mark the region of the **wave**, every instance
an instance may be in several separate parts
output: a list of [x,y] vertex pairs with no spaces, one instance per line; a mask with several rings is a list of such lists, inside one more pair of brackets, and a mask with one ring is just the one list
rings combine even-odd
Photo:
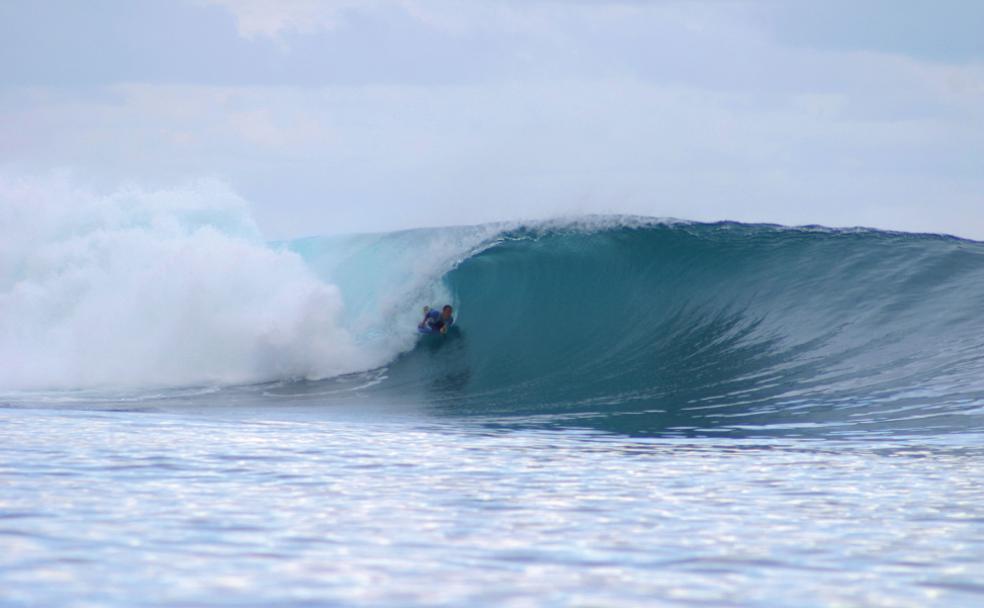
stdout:
[[[138,401],[164,398],[291,400],[422,405],[435,413],[520,423],[587,426],[631,434],[780,432],[801,433],[955,432],[984,429],[984,244],[946,236],[729,223],[704,224],[643,218],[603,217],[311,238],[269,244],[260,237],[242,200],[213,183],[171,193],[128,190],[100,197],[70,188],[0,180],[5,237],[0,273],[0,393],[6,402]],[[421,306],[449,302],[458,310],[457,330],[447,337],[420,338],[414,330]]]
[[760,225],[669,223],[608,218],[598,224],[518,228],[500,232],[494,244],[467,258],[443,278],[460,312],[460,335],[443,340],[425,340],[389,367],[389,384],[404,395],[419,390],[434,406],[457,414],[527,416],[554,424],[590,425],[626,433],[736,431],[758,429],[833,433],[866,431],[958,431],[981,427],[984,398],[984,322],[979,311],[984,298],[984,244],[944,236]]

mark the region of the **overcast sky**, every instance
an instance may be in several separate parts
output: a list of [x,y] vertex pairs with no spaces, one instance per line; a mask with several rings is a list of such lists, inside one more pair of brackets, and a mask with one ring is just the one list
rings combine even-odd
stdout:
[[250,202],[267,238],[586,213],[628,213],[702,220],[766,221],[788,224],[862,225],[917,231],[946,232],[984,240],[984,1],[691,2],[343,0],[0,0],[0,172],[7,177],[68,172],[79,184],[108,191],[128,182],[156,189],[218,178]]

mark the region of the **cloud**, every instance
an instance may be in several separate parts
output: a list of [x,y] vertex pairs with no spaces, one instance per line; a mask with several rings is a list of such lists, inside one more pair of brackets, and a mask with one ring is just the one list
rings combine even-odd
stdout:
[[235,18],[238,32],[246,38],[265,37],[276,38],[286,33],[313,34],[320,30],[330,30],[336,28],[345,18],[347,13],[364,10],[380,3],[369,0],[280,0],[273,2],[266,0],[205,0],[210,4],[220,6],[229,11]]
[[[33,79],[0,86],[0,164],[34,170],[67,165],[104,182],[132,179],[158,184],[204,175],[222,178],[257,205],[257,216],[270,236],[473,222],[584,211],[791,223],[862,224],[901,229],[946,231],[984,239],[984,66],[974,62],[947,63],[885,49],[783,43],[762,15],[770,6],[739,3],[526,2],[454,3],[396,0],[361,3],[222,3],[183,5],[181,20],[147,8],[162,30],[123,9],[112,18],[135,27],[129,63],[112,66],[131,47],[89,31],[97,56],[109,57],[87,84],[62,79],[48,59],[16,68]],[[195,34],[173,54],[139,46],[145,35],[176,36],[185,20]],[[80,62],[77,78],[86,80],[86,62]]]
[[919,59],[945,63],[981,63],[984,59],[984,4],[975,0],[939,0],[932,2],[922,2],[891,0],[869,0],[862,2],[847,0],[828,0],[824,2],[787,2],[770,4],[767,10],[755,11],[759,21],[784,45],[832,50],[865,51],[898,54]]
[[[45,133],[45,125],[59,123],[64,130],[34,139],[18,149],[0,147],[0,158],[43,165],[55,159],[93,174],[112,168],[117,178],[172,179],[201,174],[223,177],[257,205],[257,215],[272,237],[313,232],[389,229],[425,224],[466,223],[577,212],[626,212],[710,220],[724,219],[843,225],[865,224],[898,229],[947,231],[984,238],[984,219],[980,216],[984,138],[968,119],[982,115],[961,96],[954,109],[878,116],[863,106],[876,101],[845,92],[760,95],[753,92],[716,91],[628,78],[455,86],[219,87],[138,85],[114,87],[112,95],[82,103],[32,105],[38,94],[25,94],[17,123],[27,132]],[[893,60],[879,66],[888,80],[905,76],[923,84],[927,101],[948,76],[925,77],[920,66],[892,75]]]

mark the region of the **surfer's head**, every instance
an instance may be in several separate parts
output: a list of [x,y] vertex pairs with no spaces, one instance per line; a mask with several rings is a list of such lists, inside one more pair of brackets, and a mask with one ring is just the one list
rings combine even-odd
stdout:
[[452,317],[453,310],[452,306],[448,305],[445,305],[442,309],[442,316],[444,319],[448,319]]

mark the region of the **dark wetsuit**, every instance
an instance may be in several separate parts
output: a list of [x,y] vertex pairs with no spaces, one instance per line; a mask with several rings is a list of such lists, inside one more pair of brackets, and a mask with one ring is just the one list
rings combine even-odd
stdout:
[[425,316],[423,326],[432,330],[433,331],[439,331],[446,326],[450,328],[454,321],[452,317],[446,321],[443,319],[441,311],[435,310],[430,310]]

